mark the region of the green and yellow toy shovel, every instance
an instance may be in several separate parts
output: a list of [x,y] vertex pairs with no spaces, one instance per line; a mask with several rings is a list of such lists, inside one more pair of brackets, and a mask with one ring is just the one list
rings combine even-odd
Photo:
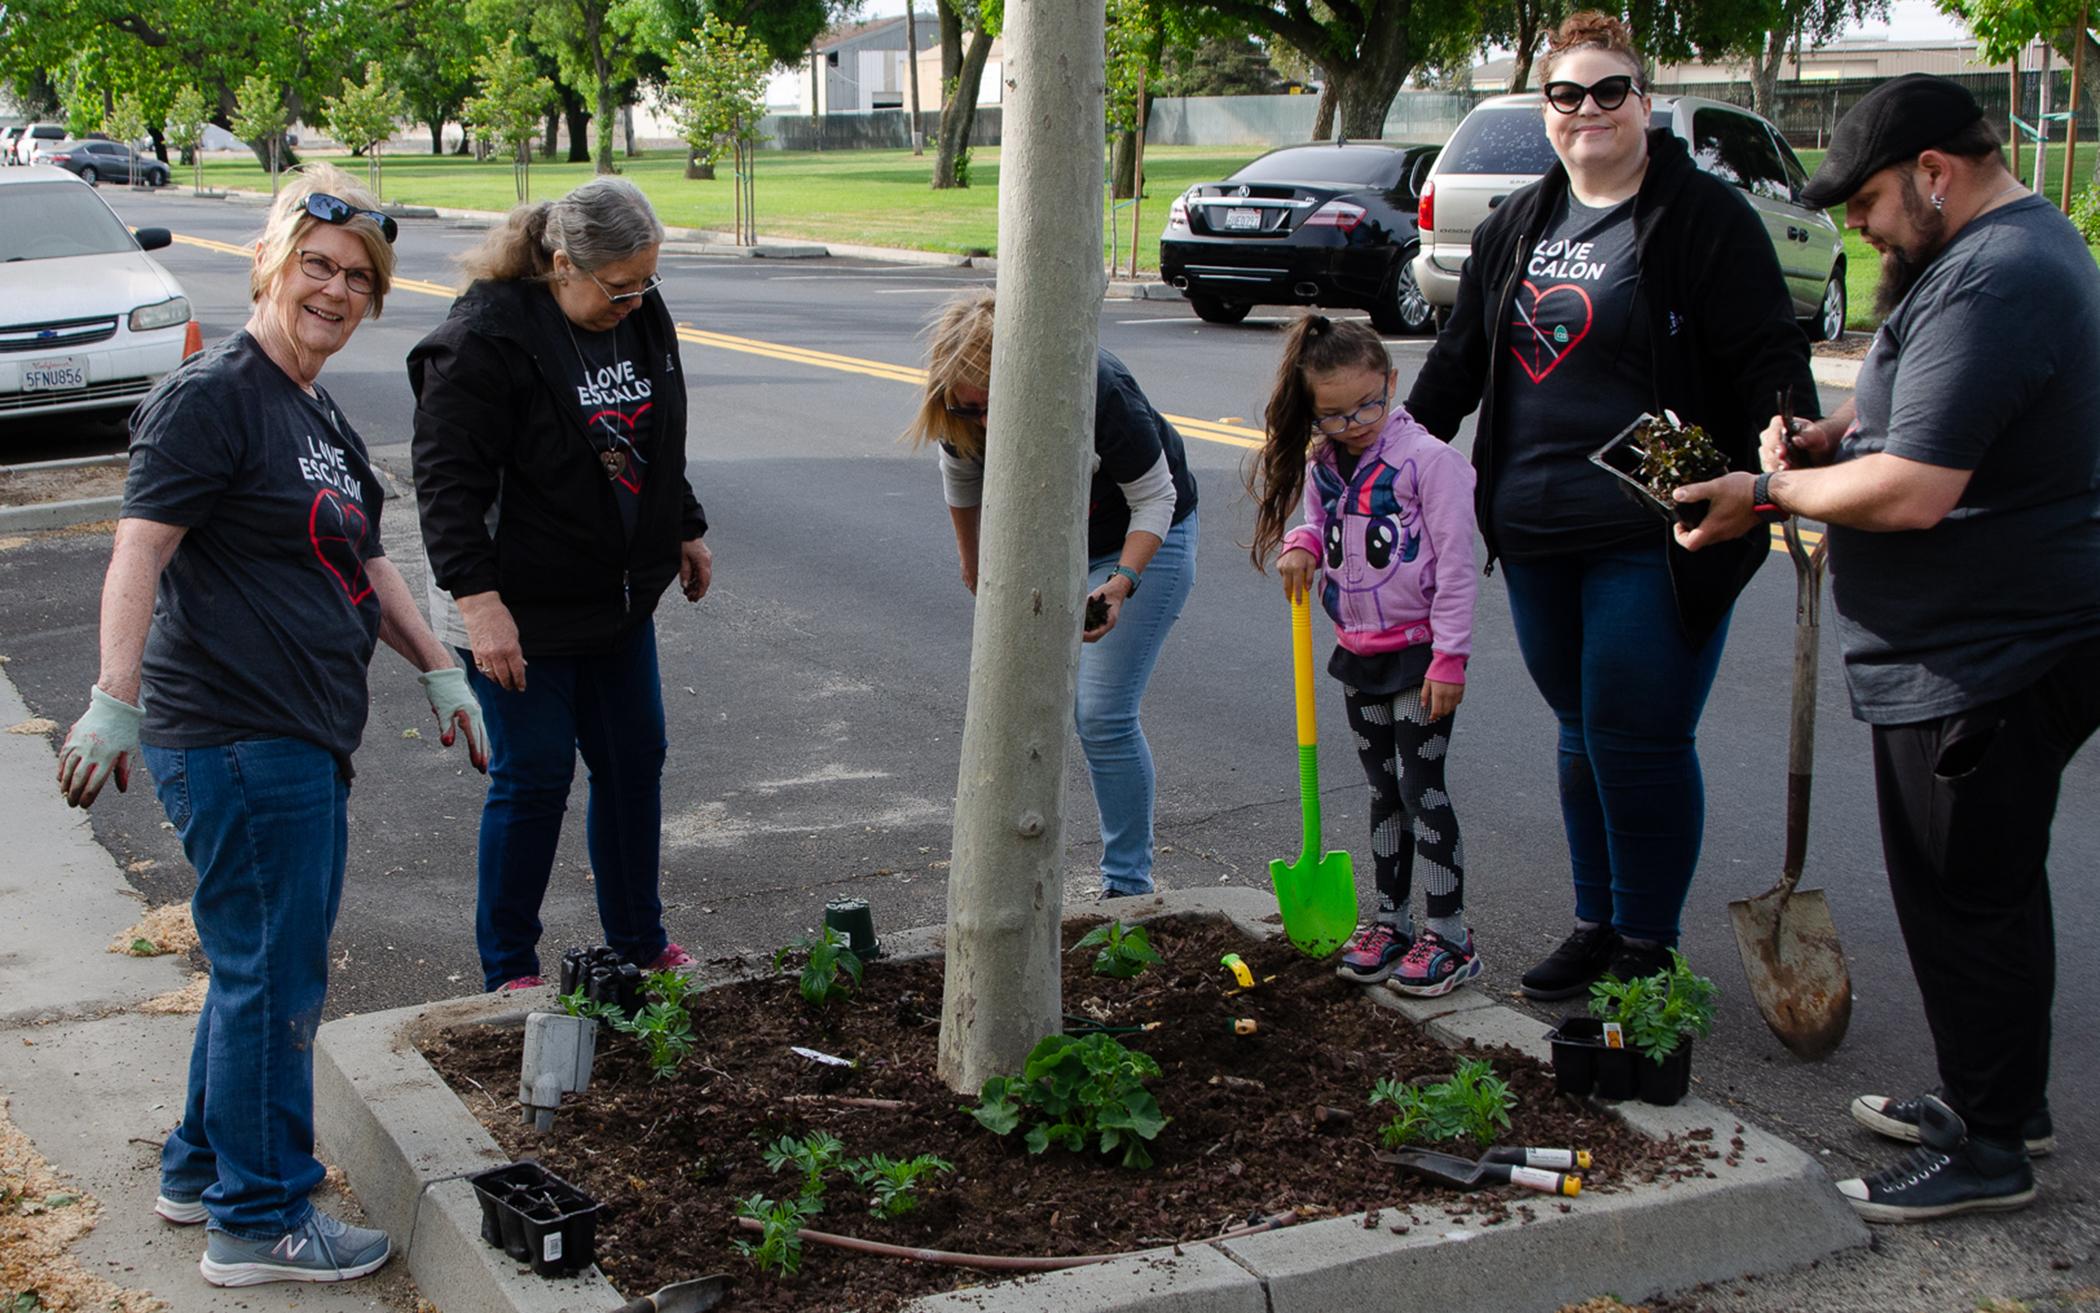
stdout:
[[1272,861],[1269,868],[1287,938],[1306,955],[1321,959],[1342,948],[1356,927],[1357,899],[1351,855],[1344,851],[1322,853],[1311,630],[1308,598],[1302,595],[1292,602],[1296,718],[1303,831],[1302,849],[1296,862]]

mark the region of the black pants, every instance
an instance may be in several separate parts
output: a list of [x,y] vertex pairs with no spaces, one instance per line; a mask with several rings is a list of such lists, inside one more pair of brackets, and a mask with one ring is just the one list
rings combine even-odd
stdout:
[[2034,684],[1996,702],[1936,720],[1872,730],[1880,824],[1894,905],[1923,1000],[1947,1100],[1977,1134],[2016,1140],[2021,1121],[2044,1105],[2047,1090],[2055,968],[2055,942],[2046,861],[2063,770],[2100,722],[2100,638],[2076,646]]
[[1430,723],[1418,687],[1396,695],[1365,694],[1344,684],[1345,702],[1359,757],[1371,790],[1370,825],[1380,919],[1398,923],[1409,907],[1414,861],[1419,854],[1425,866],[1426,911],[1429,918],[1457,916],[1463,909],[1463,852],[1456,819],[1445,785],[1445,764],[1455,713]]

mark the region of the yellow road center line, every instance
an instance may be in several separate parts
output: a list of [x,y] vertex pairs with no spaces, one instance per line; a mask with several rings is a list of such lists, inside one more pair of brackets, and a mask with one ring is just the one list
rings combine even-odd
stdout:
[[[924,369],[687,327],[676,329],[679,340],[695,345],[920,386],[927,381]],[[1164,413],[1163,417],[1189,438],[1247,449],[1258,449],[1263,443],[1262,431],[1234,424]],[[396,277],[393,288],[449,299],[458,295],[458,289],[433,281]],[[254,249],[176,233],[174,241],[225,254],[252,259]],[[1801,535],[1804,545],[1811,548],[1822,539],[1818,531],[1803,529]],[[1772,550],[1785,553],[1784,540],[1774,536]]]

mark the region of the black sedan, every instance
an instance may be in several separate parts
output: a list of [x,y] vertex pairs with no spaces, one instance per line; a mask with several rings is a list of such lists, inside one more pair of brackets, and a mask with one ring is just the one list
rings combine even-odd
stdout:
[[1411,264],[1420,246],[1416,218],[1420,188],[1440,147],[1362,141],[1287,146],[1260,156],[1221,182],[1198,184],[1174,201],[1161,244],[1161,279],[1182,290],[1196,313],[1209,323],[1240,322],[1254,305],[1277,304],[1366,309],[1381,333],[1421,333],[1432,329],[1431,309],[1415,284]]
[[169,170],[166,164],[150,156],[137,154],[122,143],[97,138],[61,143],[38,151],[38,161],[64,168],[92,184],[102,181],[137,182],[153,187],[165,186],[169,181]]

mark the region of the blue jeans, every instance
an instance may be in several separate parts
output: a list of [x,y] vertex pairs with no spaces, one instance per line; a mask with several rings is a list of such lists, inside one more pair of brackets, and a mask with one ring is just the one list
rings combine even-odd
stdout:
[[312,1046],[327,986],[327,947],[340,902],[346,863],[348,788],[331,753],[298,739],[267,738],[194,749],[143,748],[156,791],[199,879],[191,907],[203,951],[212,965],[208,994],[197,1023],[182,1119],[162,1148],[161,1191],[172,1197],[203,1197],[211,1227],[243,1238],[272,1240],[303,1225],[313,1208],[306,1197],[322,1181],[323,1169],[314,1156]]
[[[1101,825],[1103,887],[1119,893],[1148,893],[1153,887],[1155,774],[1152,756],[1139,721],[1140,705],[1168,632],[1179,616],[1194,582],[1197,515],[1194,511],[1170,531],[1142,574],[1142,587],[1122,606],[1116,627],[1097,642],[1082,645],[1077,677],[1076,726],[1087,761]],[[1087,592],[1104,584],[1121,552],[1090,560]]]
[[1694,735],[1725,644],[1727,618],[1696,648],[1680,625],[1663,545],[1645,541],[1540,560],[1505,563],[1507,586],[1519,648],[1531,677],[1558,719],[1559,790],[1572,867],[1577,919],[1611,925],[1622,935],[1672,946],[1703,838],[1704,792]]
[[579,749],[588,770],[587,842],[600,918],[608,946],[643,967],[662,954],[668,944],[660,901],[661,781],[667,745],[653,621],[640,625],[611,652],[588,656],[531,658],[524,691],[508,692],[465,663],[490,734],[489,787],[480,823],[476,931],[485,987],[492,990],[513,979],[539,975],[540,909],[549,883]]

